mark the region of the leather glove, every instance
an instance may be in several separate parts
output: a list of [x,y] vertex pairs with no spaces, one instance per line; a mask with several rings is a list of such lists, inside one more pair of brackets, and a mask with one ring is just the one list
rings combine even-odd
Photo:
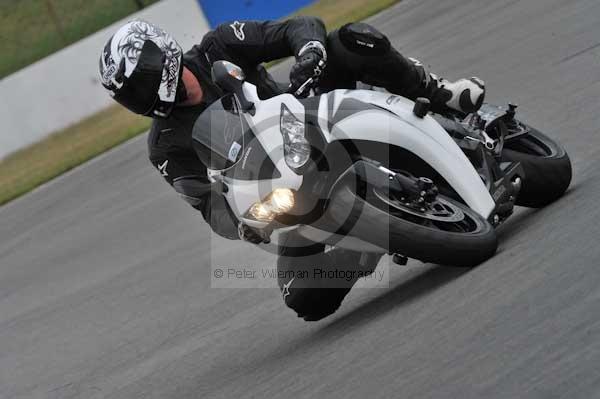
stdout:
[[[301,48],[296,58],[296,62],[292,67],[290,71],[290,80],[292,92],[301,97],[307,95],[311,87],[315,84],[325,68],[327,59],[326,51],[323,45],[317,41],[311,41]],[[311,79],[313,80],[304,87],[301,86]],[[302,89],[299,93],[296,91]]]
[[257,229],[240,222],[238,225],[238,234],[241,239],[249,242],[255,244],[265,243],[266,244],[270,243],[270,236],[271,232],[267,230],[263,229]]

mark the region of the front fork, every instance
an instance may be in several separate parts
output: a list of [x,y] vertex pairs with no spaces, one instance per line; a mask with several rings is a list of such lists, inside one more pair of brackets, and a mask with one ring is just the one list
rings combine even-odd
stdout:
[[438,194],[438,190],[433,181],[425,177],[418,178],[388,169],[380,163],[374,160],[364,158],[356,162],[341,175],[333,186],[328,195],[328,199],[339,183],[351,179],[357,186],[357,191],[361,191],[361,185],[368,184],[376,188],[382,189],[398,198],[402,202],[419,208],[425,203],[433,201]]

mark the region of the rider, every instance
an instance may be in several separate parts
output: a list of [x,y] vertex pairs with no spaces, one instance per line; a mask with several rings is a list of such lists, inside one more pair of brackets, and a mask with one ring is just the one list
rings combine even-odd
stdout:
[[[357,81],[385,88],[389,91],[409,98],[426,97],[430,99],[432,110],[438,112],[450,109],[466,113],[476,111],[482,104],[485,92],[483,82],[477,78],[463,79],[451,82],[428,73],[419,61],[406,58],[392,47],[387,37],[366,23],[349,23],[327,34],[323,22],[316,17],[296,17],[283,21],[238,21],[222,24],[206,34],[201,43],[184,53],[174,38],[157,26],[142,20],[134,20],[121,27],[107,42],[100,57],[101,82],[115,100],[133,112],[155,118],[148,139],[149,159],[162,175],[186,201],[199,211],[217,234],[230,239],[241,238],[253,243],[269,242],[269,237],[264,232],[239,224],[221,195],[205,195],[208,181],[206,168],[198,159],[192,147],[191,131],[196,118],[207,107],[222,96],[224,92],[211,81],[211,64],[218,60],[228,60],[243,68],[248,81],[257,85],[260,97],[276,93],[274,83],[263,68],[257,68],[261,63],[293,55],[297,59],[290,72],[291,87],[295,92],[310,78],[314,84],[299,95],[306,95],[311,88],[321,92],[342,88],[355,89]],[[307,242],[295,233],[282,234],[278,265],[279,270],[298,270],[312,267],[329,268],[341,266],[372,272],[380,258],[338,248],[326,252],[324,245]],[[306,320],[318,320],[336,311],[356,279],[337,287],[336,282],[316,277],[303,282],[282,278],[279,282],[285,303]]]

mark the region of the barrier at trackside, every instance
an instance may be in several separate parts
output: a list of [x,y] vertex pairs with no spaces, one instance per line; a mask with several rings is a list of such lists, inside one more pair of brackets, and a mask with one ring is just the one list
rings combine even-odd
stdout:
[[250,20],[257,19],[261,20],[270,19],[276,19],[290,14],[298,9],[315,1],[316,0],[229,0],[225,1],[221,0],[197,0],[212,28],[223,22],[243,19]]
[[13,152],[42,139],[51,133],[75,123],[97,112],[114,103],[100,85],[98,77],[98,61],[101,50],[108,39],[117,28],[127,21],[136,18],[142,18],[157,24],[172,34],[185,50],[198,43],[209,28],[208,22],[196,0],[163,0],[57,52],[23,69],[0,80],[0,119],[2,123],[2,129],[0,133],[0,159]]

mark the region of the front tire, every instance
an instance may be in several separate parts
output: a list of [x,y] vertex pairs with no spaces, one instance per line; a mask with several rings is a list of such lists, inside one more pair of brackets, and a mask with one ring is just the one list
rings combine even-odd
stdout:
[[569,186],[572,176],[572,169],[570,160],[565,150],[557,143],[539,131],[532,129],[529,133],[506,143],[502,156],[502,160],[512,162],[519,161],[523,167],[525,173],[525,177],[515,205],[536,208],[544,207],[561,197]]
[[[442,228],[440,222],[432,223],[420,222],[418,216],[405,214],[376,196],[367,194],[366,199],[356,195],[348,186],[344,186],[332,196],[327,214],[336,222],[351,226],[351,234],[361,239],[386,248],[392,253],[398,253],[421,261],[451,266],[473,267],[494,256],[498,245],[496,233],[492,225],[483,217],[463,204],[442,195],[438,195],[451,209],[459,209],[464,216],[466,222],[461,222],[463,226],[472,226],[468,228],[454,227],[450,224]],[[471,231],[459,231],[462,229]]]

